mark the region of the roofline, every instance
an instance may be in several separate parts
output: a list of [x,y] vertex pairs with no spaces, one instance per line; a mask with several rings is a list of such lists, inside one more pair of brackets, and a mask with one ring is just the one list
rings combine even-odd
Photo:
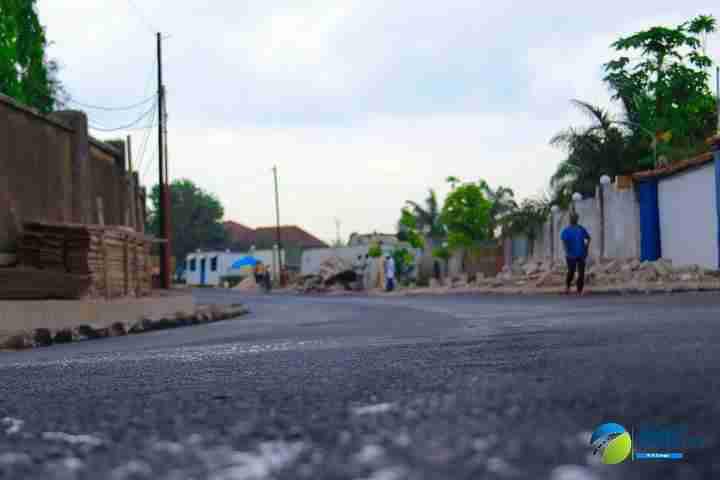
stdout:
[[683,172],[689,170],[703,166],[714,161],[714,156],[713,152],[707,152],[700,155],[666,166],[644,171],[634,173],[630,176],[636,181],[642,181],[651,179],[669,177]]

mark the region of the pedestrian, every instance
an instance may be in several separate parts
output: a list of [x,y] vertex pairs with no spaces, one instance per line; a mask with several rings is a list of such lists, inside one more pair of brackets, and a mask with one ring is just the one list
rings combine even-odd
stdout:
[[268,285],[269,283],[269,272],[268,270],[262,261],[257,261],[259,262],[255,265],[255,269],[254,271],[256,283],[260,288],[267,292],[269,289]]
[[587,258],[591,241],[591,237],[585,228],[579,224],[579,216],[574,211],[570,216],[570,225],[563,230],[561,237],[565,249],[568,271],[566,281],[566,294],[570,293],[571,288],[576,272],[578,277],[576,284],[578,294],[584,295],[585,271]]
[[391,293],[395,288],[395,264],[394,260],[391,255],[386,255],[385,266],[386,291]]
[[270,269],[266,268],[263,280],[263,285],[266,293],[270,292],[272,288],[272,280],[271,276]]

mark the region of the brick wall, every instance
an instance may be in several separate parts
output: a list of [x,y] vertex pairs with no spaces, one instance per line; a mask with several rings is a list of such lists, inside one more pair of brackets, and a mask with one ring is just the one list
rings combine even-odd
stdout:
[[126,225],[141,231],[144,224],[144,192],[139,188],[136,175],[130,175],[124,169],[124,151],[105,143],[99,142],[89,137],[87,129],[87,119],[84,113],[72,111],[55,113],[47,117],[16,103],[10,98],[0,95],[0,252],[15,252],[19,225],[28,220],[81,223],[99,223],[99,210],[102,210],[106,225]]

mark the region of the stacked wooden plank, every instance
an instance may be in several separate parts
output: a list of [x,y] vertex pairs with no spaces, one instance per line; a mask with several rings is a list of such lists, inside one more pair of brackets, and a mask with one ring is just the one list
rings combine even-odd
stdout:
[[89,276],[91,280],[90,295],[97,297],[114,298],[126,296],[143,296],[151,294],[152,283],[151,247],[154,239],[124,227],[109,227],[93,225],[65,224],[57,224],[30,222],[25,224],[19,247],[19,255],[21,264],[44,270],[56,271]]
[[63,272],[22,268],[0,268],[0,300],[34,300],[57,299],[78,299],[87,295],[90,289],[91,279],[86,275],[76,275]]

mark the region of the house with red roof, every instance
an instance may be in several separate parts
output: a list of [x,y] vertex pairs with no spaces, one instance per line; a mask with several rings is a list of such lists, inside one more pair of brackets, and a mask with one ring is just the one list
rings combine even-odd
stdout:
[[[249,251],[253,248],[257,250],[272,250],[277,242],[277,227],[272,226],[266,227],[252,228],[234,221],[225,221],[224,225],[228,238],[225,248],[237,251]],[[316,249],[331,248],[328,244],[300,227],[293,225],[280,226],[280,241],[284,249],[288,268],[299,270],[303,251],[309,249]]]

